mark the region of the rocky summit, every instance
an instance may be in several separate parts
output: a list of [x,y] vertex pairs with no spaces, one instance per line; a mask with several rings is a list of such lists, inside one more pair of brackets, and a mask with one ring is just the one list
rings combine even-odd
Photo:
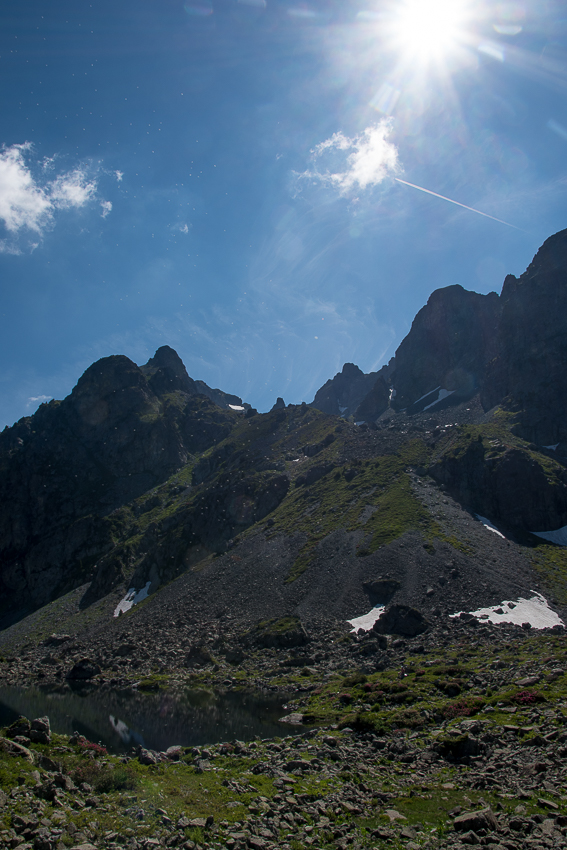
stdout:
[[[190,377],[176,352],[164,345],[144,366],[116,354],[91,365],[65,400],[51,401],[0,434],[0,705],[28,693],[128,698],[133,706],[155,698],[157,714],[190,692],[206,702],[247,691],[281,697],[282,730],[275,739],[215,738],[190,748],[173,739],[163,751],[139,744],[124,754],[111,754],[82,730],[64,736],[43,713],[12,717],[0,736],[0,845],[23,850],[106,847],[256,850],[365,847],[566,847],[567,663],[567,430],[567,230],[548,238],[523,276],[506,278],[501,294],[481,295],[453,286],[433,292],[388,365],[367,375],[350,362],[322,387],[311,404],[286,405],[281,397],[264,415],[230,394]],[[110,713],[114,729],[121,724],[118,707]]]

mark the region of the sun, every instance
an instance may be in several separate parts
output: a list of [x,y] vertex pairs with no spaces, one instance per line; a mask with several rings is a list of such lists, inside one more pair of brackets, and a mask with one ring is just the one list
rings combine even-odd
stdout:
[[407,56],[421,61],[441,58],[456,48],[462,39],[467,17],[467,0],[402,0],[395,13],[393,23],[393,37],[399,49]]

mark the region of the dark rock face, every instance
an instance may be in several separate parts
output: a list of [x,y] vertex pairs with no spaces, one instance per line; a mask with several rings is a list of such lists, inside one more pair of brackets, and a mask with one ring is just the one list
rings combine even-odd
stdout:
[[366,405],[370,414],[382,407],[378,416],[387,408],[388,400],[388,391],[386,387],[385,397],[383,390],[385,386],[384,376],[379,372],[363,373],[357,366],[351,363],[345,363],[342,371],[326,382],[322,388],[316,393],[312,406],[324,412],[347,417],[355,413],[365,400],[368,395],[372,394]]
[[567,518],[567,472],[558,470],[554,475],[544,469],[539,461],[525,450],[509,448],[500,452],[489,452],[481,441],[473,440],[465,447],[446,453],[428,469],[436,481],[445,485],[461,502],[480,514],[507,527],[536,531],[563,527]]
[[371,390],[363,399],[354,412],[354,421],[360,421],[373,422],[379,418],[388,408],[390,395],[390,390],[387,382],[382,374],[379,374]]
[[518,280],[512,275],[507,275],[501,295],[502,313],[499,329],[498,349],[494,360],[490,365],[482,395],[484,407],[488,409],[506,399],[512,407],[520,411],[520,432],[523,437],[541,445],[549,445],[566,440],[567,426],[564,413],[564,401],[567,391],[567,229],[549,238],[540,249],[524,274]]
[[5,610],[32,609],[89,578],[96,559],[112,548],[112,522],[105,519],[112,511],[168,478],[196,452],[202,452],[225,437],[233,426],[235,413],[224,411],[206,397],[191,391],[193,383],[173,349],[162,348],[148,366],[141,369],[124,355],[104,358],[88,368],[66,400],[42,405],[33,417],[24,418],[0,435],[0,616]]
[[464,290],[459,284],[434,291],[426,304],[416,315],[410,331],[396,351],[395,364],[392,380],[396,392],[391,405],[397,410],[407,408],[412,412],[421,408],[436,400],[436,396],[421,398],[440,387],[451,392],[461,400],[474,394],[482,384],[486,365],[496,355],[500,302],[496,293],[482,295]]
[[525,439],[544,446],[567,442],[567,428],[563,400],[567,392],[567,233],[565,229],[545,242],[524,274],[518,280],[512,275],[506,276],[500,297],[495,292],[484,295],[464,290],[459,284],[434,291],[426,304],[416,315],[409,333],[403,340],[390,364],[379,371],[365,374],[355,364],[348,364],[316,393],[313,406],[326,412],[369,422],[375,421],[390,407],[395,411],[406,411],[411,415],[432,407],[436,410],[455,405],[480,393],[485,411],[501,403],[518,414],[517,433]]

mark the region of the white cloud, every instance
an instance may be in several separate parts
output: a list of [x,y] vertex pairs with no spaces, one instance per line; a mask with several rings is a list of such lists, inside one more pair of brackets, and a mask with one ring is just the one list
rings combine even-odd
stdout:
[[189,227],[187,223],[185,223],[179,227],[180,232],[187,234],[189,231]]
[[396,174],[400,170],[397,147],[387,139],[391,131],[391,122],[387,119],[383,119],[376,125],[368,127],[355,137],[350,138],[339,132],[315,147],[311,152],[316,161],[324,156],[333,158],[333,164],[324,171],[317,169],[307,171],[298,176],[304,179],[322,183],[338,189],[341,195],[348,195],[354,190],[364,190],[379,184],[389,176]]
[[24,152],[29,151],[31,146],[27,143],[23,145],[15,145],[0,152],[0,218],[4,223],[8,231],[14,233],[24,227],[39,232],[49,219],[51,212],[51,202],[46,192],[41,188],[37,186],[24,160]]
[[53,206],[58,208],[67,209],[74,207],[78,208],[84,206],[88,201],[92,199],[96,191],[97,185],[95,181],[89,181],[85,172],[81,169],[74,169],[76,170],[60,176],[53,181],[48,188],[48,190]]
[[49,401],[54,397],[46,395],[40,395],[33,397],[29,397],[27,401],[27,406],[28,408],[37,403],[41,404],[45,402]]
[[123,178],[123,172],[117,170],[114,172],[117,182],[121,182]]
[[[32,231],[41,236],[46,229],[52,225],[57,210],[78,210],[96,199],[97,187],[96,177],[90,176],[85,167],[78,167],[47,180],[47,172],[54,170],[55,157],[46,158],[39,164],[39,176],[35,176],[29,163],[33,153],[32,144],[26,143],[0,148],[0,220],[13,239],[0,241],[0,252],[17,254],[21,251],[14,237],[23,232]],[[110,202],[102,201],[103,216],[108,214],[112,207]]]
[[111,212],[112,208],[112,203],[109,201],[101,201],[100,205],[102,209],[101,217],[105,219],[110,212]]

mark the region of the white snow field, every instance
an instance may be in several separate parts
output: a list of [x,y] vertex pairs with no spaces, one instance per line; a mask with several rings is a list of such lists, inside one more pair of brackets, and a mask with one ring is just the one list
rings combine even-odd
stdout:
[[147,598],[151,582],[152,581],[148,581],[145,586],[145,587],[138,591],[134,588],[130,588],[125,596],[118,604],[114,612],[114,617],[118,617],[119,615],[128,611],[135,605]]
[[478,514],[475,514],[476,518],[489,530],[495,533],[504,539],[506,539],[504,534],[503,534],[491,523],[489,519]]
[[451,391],[441,388],[439,390],[439,394],[436,400],[432,402],[423,408],[423,412],[431,408],[450,396],[455,392],[455,390]]
[[366,614],[353,619],[347,620],[353,627],[350,632],[357,632],[358,630],[369,631],[385,609],[385,606],[375,606]]
[[567,546],[567,526],[563,526],[563,527],[554,531],[540,532],[531,532],[535,535],[550,542],[563,546]]
[[[560,618],[549,606],[547,600],[539,593],[532,591],[535,595],[528,599],[522,597],[514,601],[504,601],[499,605],[479,609],[475,611],[467,612],[480,621],[489,621],[496,624],[501,623],[513,623],[519,625],[529,623],[535,629],[549,628],[557,625],[564,626],[564,622]],[[462,612],[458,612],[449,616],[454,618],[459,617]]]

